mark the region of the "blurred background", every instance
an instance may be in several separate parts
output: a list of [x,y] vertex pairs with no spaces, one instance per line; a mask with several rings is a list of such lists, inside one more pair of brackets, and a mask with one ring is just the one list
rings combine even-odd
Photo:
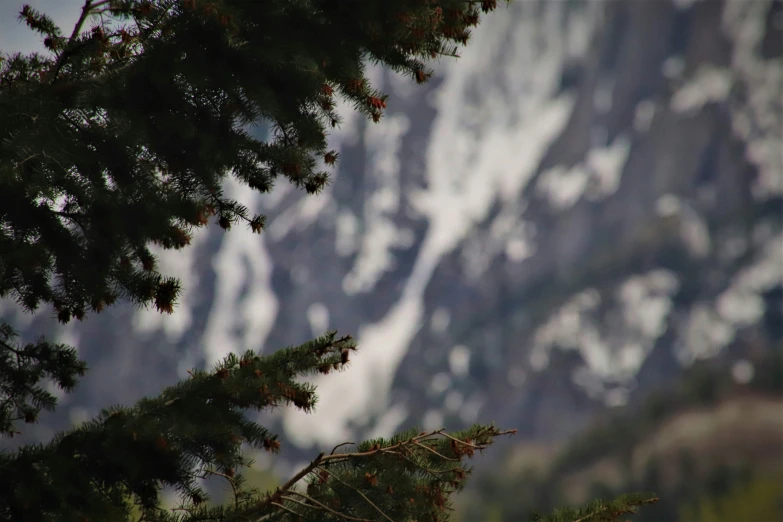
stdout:
[[[283,451],[273,459],[260,455],[250,481],[266,486],[331,444],[392,433],[410,426],[457,429],[477,421],[520,430],[479,457],[469,489],[457,501],[458,522],[510,522],[524,519],[529,512],[639,490],[655,490],[662,500],[633,519],[640,521],[769,522],[783,519],[783,2],[772,0],[518,0],[486,16],[459,60],[441,60],[434,80],[422,87],[379,68],[369,68],[371,84],[391,94],[387,115],[376,125],[342,108],[345,122],[329,139],[343,155],[330,187],[318,197],[281,185],[263,197],[229,182],[234,197],[268,215],[268,231],[259,238],[246,230],[204,229],[185,252],[160,253],[161,272],[182,278],[185,293],[172,317],[122,304],[80,324],[58,327],[50,309],[26,316],[11,301],[0,301],[0,314],[30,339],[42,334],[75,345],[91,369],[72,395],[62,396],[58,410],[3,447],[50,439],[56,431],[90,418],[109,405],[130,403],[187,376],[187,369],[212,364],[231,351],[259,350],[265,353],[310,339],[331,328],[356,336],[360,350],[348,372],[316,379],[320,401],[315,415],[275,410],[259,420],[283,434]],[[0,0],[0,49],[6,52],[43,50],[35,35],[16,22],[17,0]],[[71,31],[81,0],[28,1]]]

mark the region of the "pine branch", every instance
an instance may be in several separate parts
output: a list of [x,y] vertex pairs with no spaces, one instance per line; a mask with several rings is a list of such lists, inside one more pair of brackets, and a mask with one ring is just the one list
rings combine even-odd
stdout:
[[[479,429],[478,436],[487,442],[476,444],[445,433],[445,429],[435,430],[404,438],[396,443],[385,445],[378,444],[368,451],[344,453],[319,454],[310,464],[297,473],[263,502],[255,505],[253,509],[263,511],[265,507],[283,505],[289,494],[301,495],[293,490],[294,486],[305,477],[314,473],[324,474],[358,495],[378,513],[390,522],[395,521],[364,493],[341,478],[329,467],[351,461],[353,467],[360,465],[358,461],[366,461],[386,455],[399,457],[420,470],[431,472],[427,467],[415,462],[399,452],[408,451],[424,450],[435,456],[437,461],[441,463],[461,461],[459,457],[467,453],[457,452],[458,457],[449,457],[427,446],[425,442],[432,442],[439,438],[451,441],[457,445],[479,450],[485,449],[496,436],[514,434],[516,430],[500,431],[491,426]],[[463,469],[451,467],[439,472],[446,473],[457,473]],[[345,518],[352,520],[366,520],[359,518]],[[303,505],[302,501],[295,503]],[[316,501],[313,497],[306,497]],[[351,443],[344,443],[339,446]]]
[[56,397],[38,385],[44,379],[50,379],[59,387],[65,391],[70,391],[77,383],[79,377],[83,376],[87,368],[86,363],[78,359],[74,348],[63,344],[52,344],[41,338],[35,343],[18,346],[13,343],[18,334],[8,324],[0,321],[0,436],[13,436],[21,433],[13,429],[14,422],[22,420],[26,423],[35,423],[42,409],[53,410],[57,402]]
[[352,442],[344,442],[335,446],[330,453],[330,455],[334,455],[335,451],[339,448],[346,445],[353,445],[356,443]]
[[546,517],[534,515],[531,522],[616,522],[624,515],[635,515],[640,507],[658,502],[659,498],[651,493],[636,493],[622,496],[610,501],[594,500],[581,509],[567,508],[561,508],[551,515]]
[[[61,322],[84,318],[88,310],[100,311],[122,296],[143,307],[152,304],[161,312],[172,312],[180,289],[179,282],[160,273],[127,253],[143,250],[150,242],[178,249],[188,244],[183,229],[208,225],[206,206],[219,211],[218,224],[226,230],[236,221],[245,221],[254,233],[264,230],[264,215],[248,216],[246,208],[215,191],[229,175],[259,192],[269,192],[280,175],[312,195],[329,185],[329,173],[316,171],[317,160],[334,167],[338,155],[326,149],[327,126],[337,126],[335,92],[373,122],[381,119],[389,96],[371,87],[365,75],[366,58],[422,83],[430,77],[423,60],[447,54],[467,42],[468,28],[478,24],[480,11],[491,12],[498,2],[469,3],[463,0],[443,0],[439,5],[406,2],[383,9],[351,10],[336,5],[317,9],[273,9],[263,3],[208,0],[85,0],[69,37],[63,37],[51,19],[27,7],[21,13],[31,28],[46,35],[45,44],[57,57],[19,56],[0,65],[0,110],[9,114],[39,114],[32,119],[19,116],[0,122],[0,173],[0,206],[18,209],[2,216],[1,252],[24,253],[2,256],[5,280],[0,282],[0,297],[24,298],[30,312],[44,302],[53,305]],[[71,213],[80,216],[81,235],[70,234],[69,223],[53,218],[60,209],[38,204],[49,192],[78,203]],[[269,143],[250,137],[243,127],[264,120],[277,129]],[[102,17],[90,35],[82,34],[86,19],[96,13]],[[289,37],[307,27],[296,53],[291,54]],[[86,259],[98,259],[94,270],[84,270]],[[29,271],[28,266],[41,266],[40,274]],[[23,231],[38,230],[35,240]],[[145,227],[130,227],[126,223],[144,223]]]
[[[106,409],[98,418],[59,436],[47,446],[22,449],[24,457],[0,456],[0,464],[19,484],[21,497],[6,499],[15,510],[33,506],[25,496],[37,491],[50,491],[49,509],[68,505],[70,492],[78,490],[81,497],[94,497],[95,509],[123,509],[110,498],[118,488],[137,497],[142,506],[153,506],[157,502],[154,490],[146,491],[137,481],[144,477],[144,483],[170,483],[193,501],[177,511],[189,513],[186,520],[239,520],[247,516],[268,517],[272,507],[289,514],[305,515],[297,484],[309,477],[307,497],[313,510],[332,516],[323,506],[358,520],[373,519],[359,504],[346,511],[329,504],[351,494],[375,514],[381,512],[391,519],[389,506],[397,502],[392,494],[392,483],[404,490],[419,491],[406,509],[420,513],[442,510],[449,494],[458,490],[468,471],[455,462],[487,447],[497,436],[513,433],[479,425],[459,434],[446,434],[444,430],[403,434],[389,441],[380,440],[362,443],[356,451],[337,453],[337,445],[328,456],[322,453],[270,495],[260,498],[243,489],[235,469],[249,464],[238,450],[243,441],[275,452],[279,446],[265,429],[239,416],[239,409],[260,408],[282,399],[305,409],[314,398],[306,386],[293,383],[294,376],[308,374],[325,363],[331,366],[347,363],[344,351],[353,348],[350,336],[337,337],[334,331],[323,336],[297,347],[289,347],[262,358],[248,351],[241,357],[231,354],[211,372],[191,372],[191,378],[165,390],[159,397],[139,401],[132,409]],[[210,511],[197,506],[204,495],[193,481],[209,474],[228,480],[234,493],[234,507]],[[51,454],[61,455],[57,472],[30,473],[48,469]],[[143,470],[143,475],[131,480],[130,470]],[[389,482],[387,491],[375,487],[379,481]],[[54,481],[59,475],[68,476],[67,484]],[[149,520],[169,521],[160,514]],[[318,493],[320,480],[327,488]]]
[[[365,452],[343,453],[334,454],[322,457],[322,462],[336,461],[340,462],[345,460],[368,457],[380,453],[390,453],[397,449],[401,449],[410,445],[415,445],[433,453],[440,458],[451,461],[457,460],[439,454],[435,451],[421,444],[421,441],[431,440],[433,437],[442,436],[451,440],[461,445],[475,449],[482,450],[487,448],[489,444],[478,445],[461,440],[447,434],[444,429],[440,429],[427,432],[387,447],[378,447]],[[492,437],[504,435],[512,435],[517,433],[516,429],[499,431],[492,427],[488,427],[487,431],[492,433]],[[343,443],[342,445],[351,443]]]
[[72,47],[79,34],[84,23],[91,9],[110,3],[113,0],[104,0],[100,1],[96,4],[92,4],[93,0],[85,0],[79,17],[65,46],[64,50],[59,55],[55,63],[51,73],[51,83],[55,83],[59,73],[69,56],[73,51]]

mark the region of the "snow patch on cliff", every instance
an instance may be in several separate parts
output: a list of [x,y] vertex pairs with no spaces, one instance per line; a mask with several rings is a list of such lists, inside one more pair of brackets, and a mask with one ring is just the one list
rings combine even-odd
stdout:
[[767,240],[761,253],[753,263],[739,271],[733,278],[729,287],[718,296],[714,303],[697,305],[691,310],[684,328],[684,333],[676,348],[676,354],[681,363],[688,364],[694,360],[714,356],[734,340],[737,330],[743,327],[755,324],[762,318],[765,312],[765,304],[762,294],[775,286],[783,284],[783,233]]
[[783,156],[779,150],[783,140],[783,61],[777,59],[765,60],[759,53],[759,44],[763,37],[767,14],[771,5],[771,0],[757,0],[750,2],[736,0],[726,2],[723,14],[723,27],[734,41],[731,69],[745,92],[744,96],[731,105],[734,131],[737,136],[747,143],[746,156],[759,170],[754,189],[754,196],[762,200],[775,195],[783,194]]
[[701,66],[690,80],[677,90],[671,98],[670,107],[674,112],[692,112],[697,111],[707,104],[722,102],[728,97],[732,86],[732,76],[731,71],[710,66]]
[[[205,332],[200,342],[208,365],[218,362],[231,352],[243,352],[247,350],[257,350],[263,346],[277,315],[278,301],[271,287],[272,262],[264,243],[264,235],[254,235],[248,230],[238,230],[225,234],[220,250],[211,262],[217,279],[213,305],[209,313]],[[250,188],[231,179],[226,183],[225,196],[244,202],[254,202],[248,208],[257,207],[259,195]],[[188,368],[182,367],[180,375]]]
[[622,401],[620,388],[608,389],[608,383],[628,384],[636,374],[658,339],[666,330],[668,317],[672,308],[672,297],[680,286],[675,275],[667,270],[658,269],[642,274],[631,276],[616,290],[616,295],[608,312],[598,313],[603,299],[597,289],[589,288],[575,295],[556,311],[543,326],[536,331],[530,362],[532,369],[536,371],[544,370],[548,364],[552,349],[578,350],[585,362],[585,366],[574,375],[574,382],[581,387],[593,398],[601,398],[611,402]]
[[377,185],[376,190],[364,202],[364,215],[362,221],[365,229],[358,246],[358,254],[353,267],[343,280],[343,290],[349,295],[371,291],[384,272],[390,271],[395,268],[392,248],[408,245],[407,235],[395,225],[394,219],[400,207],[399,151],[403,137],[410,127],[409,118],[403,114],[396,114],[382,120],[378,124],[368,126],[364,138],[367,151],[367,174]]
[[558,211],[567,210],[580,200],[583,196],[592,201],[598,201],[615,193],[619,185],[623,169],[630,153],[630,140],[624,137],[617,137],[609,147],[594,148],[589,151],[585,161],[570,168],[560,165],[553,167],[542,173],[536,185],[536,192],[546,198],[552,207]]

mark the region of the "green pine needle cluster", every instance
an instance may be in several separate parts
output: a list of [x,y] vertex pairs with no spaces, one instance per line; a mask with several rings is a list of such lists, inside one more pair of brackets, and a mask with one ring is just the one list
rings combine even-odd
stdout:
[[654,493],[634,493],[621,496],[616,499],[608,501],[600,499],[593,500],[581,508],[564,507],[556,510],[550,515],[544,517],[536,513],[531,514],[530,522],[613,522],[628,519],[623,517],[636,513],[639,508],[645,505],[655,503],[658,499]]
[[[281,448],[276,436],[244,414],[247,410],[260,410],[277,406],[293,406],[305,411],[311,410],[316,401],[313,385],[295,380],[327,368],[340,371],[349,361],[348,354],[357,348],[349,336],[338,338],[333,331],[314,340],[261,358],[250,350],[240,357],[230,354],[210,371],[192,371],[190,377],[153,398],[141,399],[133,408],[114,407],[104,410],[97,418],[56,436],[50,443],[25,446],[15,454],[0,452],[0,520],[46,521],[51,520],[127,520],[134,507],[141,510],[144,522],[237,521],[268,516],[268,520],[377,520],[381,514],[392,513],[401,520],[446,520],[450,505],[449,496],[462,488],[470,470],[464,462],[490,445],[496,437],[513,432],[477,425],[463,432],[449,434],[442,430],[426,433],[404,432],[389,440],[379,439],[362,443],[353,451],[346,451],[344,445],[316,459],[275,492],[265,493],[245,488],[240,470],[253,464],[244,455],[250,447],[276,453]],[[234,492],[234,503],[223,506],[210,506],[208,493],[197,482],[212,475],[224,478]],[[183,502],[175,511],[160,509],[160,493],[163,486],[174,488]]]
[[13,436],[19,432],[14,431],[14,423],[19,420],[29,423],[36,422],[41,410],[53,411],[56,405],[56,397],[48,391],[40,387],[39,383],[45,379],[52,381],[56,386],[65,391],[71,391],[87,368],[83,361],[78,360],[76,350],[72,347],[62,344],[52,344],[43,339],[21,346],[14,342],[18,335],[9,324],[0,321],[0,436]]

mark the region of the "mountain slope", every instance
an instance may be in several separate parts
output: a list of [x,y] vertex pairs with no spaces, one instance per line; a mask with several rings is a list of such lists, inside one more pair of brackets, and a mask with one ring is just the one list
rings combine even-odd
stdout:
[[762,522],[777,520],[783,515],[783,494],[781,490],[783,443],[783,351],[755,358],[754,363],[757,370],[751,379],[742,366],[714,360],[700,361],[685,371],[674,386],[658,390],[640,405],[605,414],[564,444],[525,444],[503,451],[502,463],[476,476],[457,507],[457,520],[497,522],[527,519],[526,515],[532,508],[545,513],[564,505],[579,505],[596,498],[612,498],[632,491],[654,491],[660,500],[654,505],[645,507],[632,519],[639,522],[708,520],[731,522],[742,520]]
[[276,348],[305,341],[331,327],[356,336],[361,349],[349,372],[317,379],[321,399],[315,416],[279,411],[263,420],[282,429],[302,450],[391,431],[408,424],[460,426],[479,419],[519,428],[526,438],[565,439],[607,404],[623,404],[676,377],[681,367],[698,358],[780,348],[783,246],[780,217],[783,171],[780,154],[783,75],[780,1],[552,2],[521,1],[488,16],[459,61],[444,61],[434,82],[423,88],[373,68],[372,84],[391,93],[389,114],[377,126],[359,120],[345,107],[346,123],[330,139],[343,156],[332,185],[322,196],[307,196],[282,185],[265,198],[232,184],[236,199],[269,215],[268,232],[260,238],[240,229],[227,234],[215,227],[197,236],[188,251],[161,254],[162,271],[181,276],[186,293],[173,317],[119,306],[90,321],[61,330],[44,314],[22,318],[9,303],[1,311],[30,335],[49,332],[76,343],[93,370],[50,423],[36,427],[29,436],[48,438],[54,428],[96,413],[99,408],[152,394],[199,364],[210,364],[229,351]]

